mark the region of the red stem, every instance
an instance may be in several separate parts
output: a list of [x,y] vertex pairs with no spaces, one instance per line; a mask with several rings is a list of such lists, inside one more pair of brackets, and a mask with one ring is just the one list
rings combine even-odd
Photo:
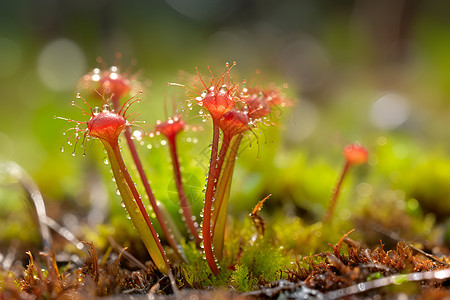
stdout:
[[219,272],[214,256],[212,248],[211,221],[212,204],[213,200],[215,182],[218,178],[217,161],[218,147],[220,135],[219,125],[213,119],[213,136],[212,143],[210,164],[207,183],[205,195],[205,199],[203,215],[202,232],[203,238],[203,242],[204,250],[207,262],[213,274],[217,276]]
[[[229,147],[231,140],[232,139],[234,135],[224,134],[221,148],[218,156],[216,168],[217,170],[218,177],[220,176],[220,173]],[[214,190],[216,190],[217,185],[219,177],[218,179],[214,182]]]
[[139,174],[145,190],[149,199],[151,205],[158,221],[165,236],[167,241],[172,248],[181,259],[182,257],[178,250],[178,246],[176,242],[173,237],[173,235],[170,231],[164,218],[158,206],[147,177],[139,157],[133,140],[131,137],[131,130],[128,126],[125,131],[125,135],[130,151]]
[[174,173],[177,189],[182,210],[188,226],[197,244],[200,245],[201,241],[198,232],[197,226],[194,224],[192,212],[191,212],[189,203],[188,203],[185,191],[183,186],[178,156],[176,143],[175,136],[168,139],[171,154]]
[[330,204],[328,209],[324,215],[323,220],[323,222],[327,222],[331,217],[334,211],[337,201],[338,196],[340,191],[343,180],[350,166],[350,162],[346,161],[342,172],[339,180],[333,192],[333,193]]
[[140,196],[130,175],[126,167],[120,152],[120,149],[118,143],[111,144],[111,145],[117,160],[120,169],[133,195],[138,206],[140,211],[144,218],[160,251],[164,259],[169,270],[170,270],[164,251],[157,234],[153,226],[146,210],[143,204]]

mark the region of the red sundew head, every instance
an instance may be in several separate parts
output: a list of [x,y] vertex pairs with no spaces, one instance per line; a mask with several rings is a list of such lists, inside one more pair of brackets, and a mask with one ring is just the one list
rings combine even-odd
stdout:
[[206,94],[202,98],[198,103],[199,104],[204,107],[208,110],[213,120],[220,120],[224,114],[232,110],[235,104],[234,97],[234,93],[233,89],[230,90],[227,86],[223,86],[219,88],[215,86],[211,86]]
[[177,116],[173,118],[169,118],[167,121],[158,123],[155,129],[156,132],[159,133],[158,132],[162,134],[169,140],[175,139],[175,137],[179,132],[183,130],[186,124],[179,116]]
[[129,93],[131,89],[131,82],[125,75],[121,74],[116,66],[112,66],[111,68],[103,70],[96,68],[92,71],[82,77],[79,84],[82,89],[89,90],[94,94],[97,99],[103,99],[108,96],[114,99],[119,99]]
[[213,122],[218,123],[224,114],[233,109],[235,105],[235,96],[239,88],[240,84],[235,84],[231,83],[231,78],[230,71],[237,63],[233,63],[230,67],[228,63],[226,64],[227,70],[220,77],[217,81],[211,73],[212,79],[208,85],[203,81],[202,77],[198,71],[198,79],[201,83],[202,86],[198,90],[204,89],[203,93],[195,93],[199,95],[194,98],[198,105],[203,106],[210,114],[213,120]]
[[87,123],[88,135],[104,140],[111,143],[118,141],[119,136],[125,127],[128,123],[125,117],[119,114],[112,112],[108,110],[104,110],[99,113],[94,113],[90,120]]
[[232,110],[225,113],[221,119],[219,125],[223,132],[225,136],[233,136],[238,134],[243,133],[248,130],[252,130],[249,124],[249,119],[246,113],[234,110]]
[[366,163],[368,159],[368,151],[363,147],[358,144],[353,144],[345,147],[344,151],[344,155],[347,162],[356,165],[358,165]]
[[[121,133],[126,126],[130,126],[132,124],[127,120],[130,115],[126,116],[126,112],[133,103],[141,101],[139,98],[134,100],[134,96],[124,103],[117,112],[111,111],[109,105],[104,105],[101,110],[97,107],[93,108],[89,105],[87,101],[78,94],[77,97],[83,99],[84,103],[91,109],[87,112],[74,102],[72,102],[72,105],[76,106],[82,110],[83,114],[91,118],[87,121],[78,121],[62,118],[54,116],[58,119],[63,119],[77,124],[76,127],[68,129],[68,131],[73,130],[77,143],[79,138],[79,134],[82,133],[84,138],[89,137],[98,138],[111,144],[116,144]],[[82,129],[78,126],[82,124],[86,124],[86,128]],[[82,143],[85,145],[85,138]]]
[[256,88],[244,88],[240,96],[241,100],[246,104],[247,108],[247,114],[250,119],[255,120],[260,119],[265,116],[269,114],[271,111],[269,104],[267,100],[267,96],[260,90]]
[[119,98],[127,94],[130,90],[130,80],[118,72],[117,67],[111,67],[110,71],[104,71],[104,75],[100,79],[101,86],[99,91],[101,94],[114,95]]

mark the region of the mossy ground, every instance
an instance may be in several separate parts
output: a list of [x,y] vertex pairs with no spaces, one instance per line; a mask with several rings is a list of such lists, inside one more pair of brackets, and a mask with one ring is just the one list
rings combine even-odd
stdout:
[[[280,214],[264,218],[266,229],[263,236],[257,231],[250,217],[230,220],[226,236],[225,257],[219,264],[222,270],[216,278],[210,271],[202,253],[193,242],[182,242],[186,262],[176,261],[169,251],[168,255],[172,258],[175,278],[181,297],[194,294],[201,298],[215,297],[228,298],[236,297],[265,299],[278,297],[282,294],[287,297],[296,293],[306,293],[305,288],[330,297],[337,291],[345,292],[347,288],[363,283],[368,283],[395,275],[404,274],[405,278],[394,284],[387,283],[380,287],[357,293],[355,297],[375,295],[387,296],[401,293],[423,297],[431,295],[449,295],[445,282],[446,278],[436,278],[417,282],[406,280],[409,273],[435,271],[448,268],[448,248],[442,243],[442,229],[426,218],[421,211],[411,210],[411,204],[400,207],[386,200],[382,208],[377,210],[371,205],[362,208],[353,219],[342,221],[338,217],[326,223],[319,221],[308,223],[299,217],[287,218]],[[81,299],[103,296],[138,294],[173,295],[168,278],[157,271],[150,261],[145,267],[135,265],[130,257],[134,257],[141,261],[148,259],[136,235],[123,235],[130,229],[101,225],[96,232],[88,231],[86,235],[93,243],[85,244],[89,255],[75,254],[85,262],[81,264],[64,262],[56,253],[48,250],[37,255],[28,254],[26,269],[17,264],[9,271],[2,271],[0,289],[3,298],[74,299]],[[111,238],[123,243],[127,241],[131,252],[125,251],[121,252],[111,244]],[[411,243],[395,239],[406,235]],[[74,252],[68,247],[60,251]],[[260,216],[267,216],[263,209]],[[388,213],[392,218],[384,218]],[[431,254],[426,256],[422,250]]]

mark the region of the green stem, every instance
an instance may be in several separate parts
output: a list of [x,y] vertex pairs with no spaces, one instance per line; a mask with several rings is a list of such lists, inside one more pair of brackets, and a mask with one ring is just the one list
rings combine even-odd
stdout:
[[219,274],[219,270],[215,260],[213,251],[212,247],[211,218],[212,206],[214,195],[214,188],[215,182],[218,178],[217,165],[217,160],[218,148],[220,136],[220,132],[219,127],[213,119],[213,136],[212,143],[210,164],[205,195],[205,201],[204,205],[202,226],[203,244],[206,259],[209,266],[213,274],[216,276]]
[[[244,135],[240,134],[235,136],[230,139],[227,153],[223,160],[223,165],[221,169],[215,196],[214,209],[212,216],[212,227],[213,237],[214,253],[219,260],[223,257],[224,239],[227,218],[227,214],[232,178],[236,158],[239,147]],[[222,148],[226,145],[223,143]],[[225,144],[225,137],[224,142]]]
[[107,152],[114,176],[124,204],[131,219],[146,247],[155,264],[162,273],[169,274],[170,269],[163,248],[142,202],[141,198],[127,169],[122,158],[118,142],[112,144],[102,139],[102,142]]

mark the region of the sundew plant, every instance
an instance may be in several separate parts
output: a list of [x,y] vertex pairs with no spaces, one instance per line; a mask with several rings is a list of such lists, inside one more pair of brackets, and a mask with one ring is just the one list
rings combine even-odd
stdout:
[[[289,102],[280,89],[271,84],[265,88],[262,84],[247,86],[245,81],[235,82],[232,76],[236,63],[227,64],[224,72],[215,76],[211,70],[209,78],[205,77],[197,70],[196,81],[200,84],[191,86],[180,83],[169,83],[168,86],[179,86],[184,87],[188,98],[180,102],[182,107],[200,106],[201,118],[212,123],[212,128],[209,165],[204,196],[201,225],[195,221],[183,184],[183,176],[179,158],[184,155],[177,150],[177,135],[184,130],[186,124],[181,111],[163,121],[157,121],[155,127],[148,130],[137,124],[137,120],[152,122],[139,113],[139,105],[150,105],[140,101],[141,90],[126,99],[137,83],[120,72],[116,66],[106,70],[95,69],[80,80],[83,93],[95,95],[101,103],[100,107],[92,105],[79,92],[72,104],[79,108],[86,119],[78,120],[56,117],[76,124],[67,130],[69,142],[82,147],[84,156],[86,152],[86,145],[90,139],[97,139],[102,143],[107,154],[117,187],[125,208],[156,266],[162,273],[172,276],[173,264],[187,261],[182,245],[177,242],[173,233],[177,231],[176,224],[168,215],[161,212],[164,208],[162,204],[157,202],[150,186],[150,181],[144,169],[135,140],[137,136],[141,139],[157,134],[164,136],[168,145],[179,202],[180,211],[189,233],[184,240],[192,239],[205,260],[210,271],[215,276],[219,276],[221,263],[224,258],[225,235],[227,224],[228,206],[234,167],[240,145],[243,139],[258,138],[253,131],[261,126],[276,126],[271,118],[276,116],[272,113],[273,107],[285,107]],[[170,262],[154,226],[156,221],[159,225],[166,241],[176,255]],[[142,192],[146,195],[155,218],[152,218],[147,205],[143,201]],[[132,161],[124,162],[122,151],[130,151]],[[139,191],[133,177],[139,177],[145,191]],[[138,174],[130,174],[128,166],[133,164]],[[123,135],[125,142],[121,147],[119,140]],[[194,123],[198,118],[190,118]]]

